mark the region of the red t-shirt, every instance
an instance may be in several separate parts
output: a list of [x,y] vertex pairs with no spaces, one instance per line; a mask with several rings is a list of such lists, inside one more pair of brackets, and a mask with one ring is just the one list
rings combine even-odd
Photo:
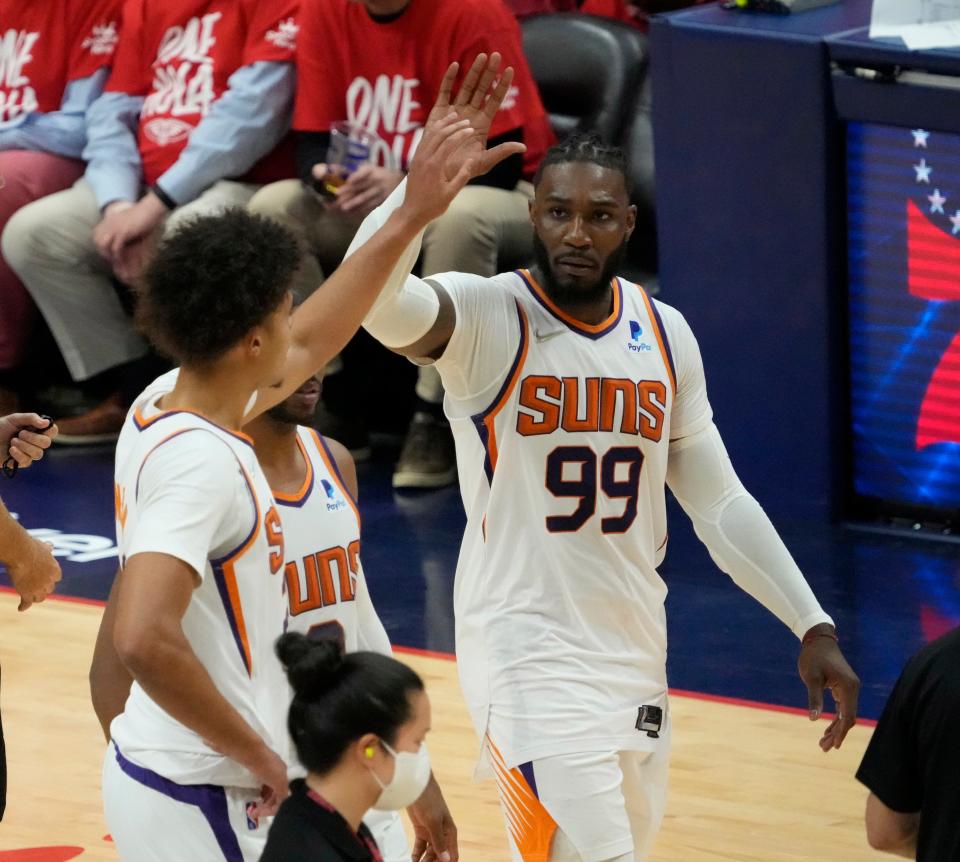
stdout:
[[506,0],[506,4],[515,16],[521,19],[532,15],[561,12],[575,12],[579,10],[579,0]]
[[[193,130],[208,113],[215,101],[226,91],[229,78],[238,68],[261,61],[292,62],[295,54],[297,0],[126,0],[123,11],[122,36],[107,89],[146,97],[140,117],[138,140],[145,182],[150,185],[175,163]],[[280,147],[260,161],[245,178],[252,182],[264,182],[293,175],[289,149]],[[281,148],[288,159],[279,158]]]
[[66,86],[73,80],[87,77],[111,62],[117,41],[121,0],[57,0],[53,2],[37,2],[33,0],[0,0],[0,129],[18,126],[31,112],[54,112],[60,108]]
[[375,162],[405,169],[421,137],[422,129],[450,61],[460,61],[462,76],[480,52],[500,51],[504,64],[515,67],[513,87],[491,127],[491,138],[522,127],[527,148],[523,175],[531,177],[553,138],[546,113],[523,54],[519,26],[501,0],[412,0],[399,17],[387,23],[374,21],[362,3],[345,0],[303,0],[297,62],[298,85],[293,128],[304,131],[328,131],[335,122],[349,120],[377,133],[385,144],[376,151]]

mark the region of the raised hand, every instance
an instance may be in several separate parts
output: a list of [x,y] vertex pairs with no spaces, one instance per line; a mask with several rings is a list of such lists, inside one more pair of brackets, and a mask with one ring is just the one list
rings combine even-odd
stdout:
[[409,165],[406,191],[403,203],[395,213],[403,215],[422,228],[443,214],[456,195],[474,175],[475,160],[470,158],[464,159],[459,154],[460,149],[474,133],[467,119],[460,119],[452,112],[426,130],[413,158]]
[[454,158],[449,159],[448,168],[455,174],[464,163],[470,163],[472,176],[480,176],[511,155],[525,153],[526,147],[520,142],[508,142],[488,150],[487,141],[492,123],[510,89],[514,74],[511,66],[498,75],[501,61],[501,55],[495,52],[489,55],[481,53],[477,56],[467,73],[455,97],[452,97],[453,86],[459,72],[459,64],[455,62],[450,65],[444,76],[437,99],[428,117],[425,128],[429,131],[433,125],[452,113],[459,119],[468,120],[473,134],[465,140]]

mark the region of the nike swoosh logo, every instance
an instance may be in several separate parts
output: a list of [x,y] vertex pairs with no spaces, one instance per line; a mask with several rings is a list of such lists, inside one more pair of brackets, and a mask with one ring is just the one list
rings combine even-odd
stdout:
[[562,329],[543,333],[538,330],[535,331],[535,335],[538,343],[542,343],[565,333],[569,330],[566,329]]

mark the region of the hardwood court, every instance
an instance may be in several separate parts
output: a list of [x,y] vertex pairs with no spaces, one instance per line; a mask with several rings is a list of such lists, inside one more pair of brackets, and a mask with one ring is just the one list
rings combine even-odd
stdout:
[[[869,736],[869,728],[855,727],[841,751],[825,755],[816,747],[817,732],[803,716],[678,696],[671,701],[675,724],[670,800],[665,825],[653,855],[656,862],[838,860],[845,862],[885,858],[866,848],[862,820],[865,792],[852,778]],[[69,859],[116,860],[101,814],[99,781],[104,742],[89,703],[87,673],[101,608],[72,601],[50,601],[17,615],[16,600],[8,591],[0,594],[0,654],[3,718],[7,741],[10,789],[6,816],[0,827],[0,862],[52,862]],[[409,654],[403,657],[425,677],[433,703],[435,728],[430,738],[432,760],[460,830],[461,858],[466,862],[502,862],[509,859],[493,783],[470,783],[477,745],[459,691],[452,660]],[[41,847],[62,848],[45,854],[24,854],[4,851]],[[804,694],[798,682],[798,702]]]

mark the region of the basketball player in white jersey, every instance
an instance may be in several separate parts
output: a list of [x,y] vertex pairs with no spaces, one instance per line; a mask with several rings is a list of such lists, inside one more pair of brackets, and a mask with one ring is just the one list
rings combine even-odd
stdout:
[[285,701],[273,645],[285,623],[283,534],[277,510],[249,439],[238,430],[244,421],[282,401],[347,343],[399,262],[420,230],[442,213],[467,181],[523,147],[514,143],[485,151],[489,122],[509,88],[509,69],[493,87],[500,57],[480,55],[465,78],[452,111],[448,101],[457,66],[452,66],[406,179],[407,195],[386,226],[348,258],[335,274],[291,315],[290,282],[300,258],[294,240],[278,226],[240,210],[199,218],[164,241],[146,271],[138,309],[145,332],[181,366],[153,383],[135,401],[116,448],[115,493],[121,573],[103,623],[117,659],[134,681],[122,712],[112,721],[103,779],[105,814],[118,851],[123,860],[258,859],[266,836],[259,819],[274,812],[287,790]]
[[[859,682],[838,648],[835,631],[768,519],[736,478],[712,418],[697,342],[680,313],[615,275],[635,221],[622,153],[591,137],[577,137],[550,151],[541,166],[530,211],[536,237],[537,263],[531,270],[488,278],[456,273],[390,283],[364,326],[384,344],[420,362],[435,361],[446,390],[445,409],[454,430],[462,495],[468,518],[455,584],[458,668],[484,757],[498,780],[514,860],[640,861],[646,858],[663,817],[671,727],[666,675],[665,586],[656,571],[667,549],[665,486],[670,486],[719,566],[785,623],[802,642],[798,666],[808,689],[811,720],[820,716],[823,687],[831,688],[840,711],[819,742],[824,751],[839,746],[855,718]],[[389,202],[376,211],[364,231],[392,210]]]
[[[358,507],[358,485],[355,464],[348,450],[337,441],[319,436],[311,427],[315,420],[322,386],[319,377],[313,376],[282,403],[272,408],[244,428],[253,438],[256,454],[270,485],[283,523],[287,612],[286,630],[337,641],[344,651],[368,650],[392,655],[390,641],[371,600],[360,559],[361,522]],[[418,840],[412,857],[419,860],[429,845],[456,858],[456,828],[434,778],[419,802],[408,810]],[[385,862],[410,862],[411,852],[399,813],[371,810],[365,818]],[[291,772],[298,778],[305,773],[290,753]]]

